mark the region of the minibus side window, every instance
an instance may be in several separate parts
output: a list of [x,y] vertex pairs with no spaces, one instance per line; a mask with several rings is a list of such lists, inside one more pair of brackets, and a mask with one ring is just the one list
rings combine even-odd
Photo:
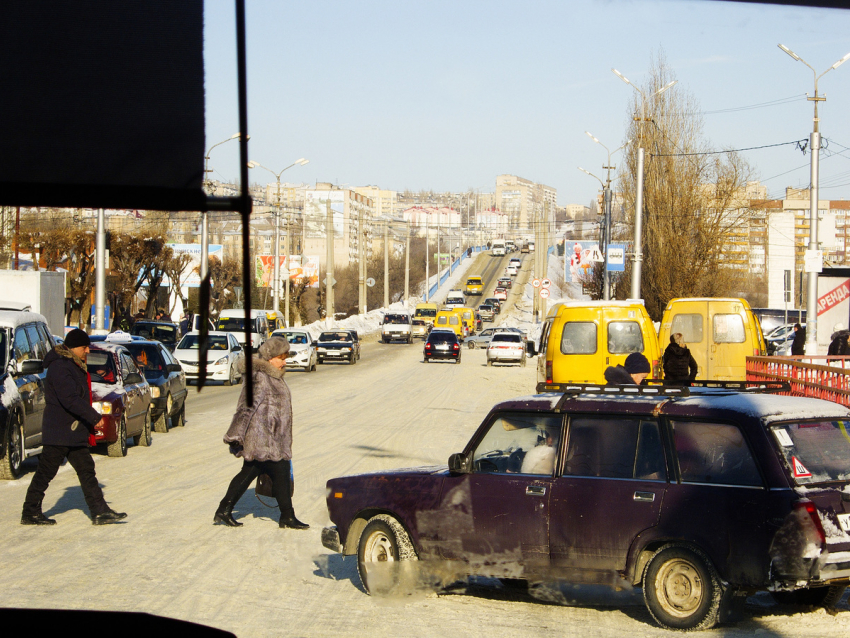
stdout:
[[597,350],[597,327],[595,323],[591,322],[568,322],[564,324],[561,342],[561,352],[564,354],[594,354]]

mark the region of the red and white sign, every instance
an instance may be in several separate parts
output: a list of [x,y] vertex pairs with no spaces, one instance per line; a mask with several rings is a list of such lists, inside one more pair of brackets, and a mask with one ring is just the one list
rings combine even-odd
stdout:
[[535,278],[532,282],[533,287],[537,288],[540,287],[541,282],[539,279]]
[[544,278],[541,283],[542,287],[545,288],[549,288],[551,284],[551,283],[550,279],[546,278]]
[[792,456],[792,470],[794,478],[811,478],[812,474],[805,467],[797,458],[796,456]]
[[539,294],[541,298],[545,299],[549,297],[550,293],[549,289],[547,288],[542,288]]
[[850,280],[844,280],[836,287],[825,294],[820,296],[818,300],[818,314],[819,316],[830,310],[837,305],[847,300],[850,295]]

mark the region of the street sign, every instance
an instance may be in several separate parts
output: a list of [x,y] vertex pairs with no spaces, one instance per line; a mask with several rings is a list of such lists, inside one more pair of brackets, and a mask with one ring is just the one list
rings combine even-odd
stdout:
[[333,277],[329,276],[326,276],[323,281],[323,283],[327,286],[333,287],[335,285],[336,281]]
[[535,278],[532,282],[533,287],[537,288],[540,287],[541,283],[541,282],[539,279]]
[[541,285],[544,289],[548,289],[550,287],[551,283],[550,279],[546,278],[545,278],[541,281]]
[[370,277],[365,282],[368,287],[373,287],[375,284],[375,279]]
[[805,251],[804,264],[804,271],[808,273],[818,273],[822,272],[823,260],[823,250],[812,250],[808,249]]
[[622,244],[610,244],[608,247],[608,255],[607,270],[610,272],[621,272],[625,270],[625,246]]
[[594,246],[590,249],[590,253],[589,257],[590,261],[600,263],[604,263],[604,257],[598,246]]
[[542,288],[539,293],[540,297],[544,299],[548,298],[550,294],[550,292],[548,288]]

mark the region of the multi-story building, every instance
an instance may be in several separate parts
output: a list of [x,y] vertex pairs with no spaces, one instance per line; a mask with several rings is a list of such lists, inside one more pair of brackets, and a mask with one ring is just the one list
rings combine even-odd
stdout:
[[[318,255],[323,269],[327,259],[327,246],[326,242],[328,213],[327,208],[330,201],[332,224],[334,265],[344,265],[356,262],[359,256],[360,236],[369,237],[372,233],[372,221],[375,216],[374,203],[370,197],[361,194],[352,189],[336,187],[329,183],[318,183],[315,188],[305,190],[304,216],[305,254]],[[364,245],[368,257],[370,250],[370,244],[367,240]]]
[[557,207],[557,189],[513,175],[499,175],[496,180],[495,207],[509,215],[511,228],[522,230],[531,229],[533,221],[536,215],[540,215],[544,205],[553,212]]
[[371,186],[355,187],[353,190],[358,193],[369,198],[373,201],[375,213],[390,218],[395,216],[398,205],[398,194],[396,191],[381,189],[377,186],[369,185]]

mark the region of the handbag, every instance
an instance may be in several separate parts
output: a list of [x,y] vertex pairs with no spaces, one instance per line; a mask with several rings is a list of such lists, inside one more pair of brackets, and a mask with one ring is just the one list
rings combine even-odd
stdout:
[[[267,473],[263,473],[258,476],[256,483],[255,490],[256,496],[260,497],[261,496],[271,498],[273,497],[272,484],[272,479]],[[290,464],[290,497],[294,496],[294,473],[291,461]],[[277,507],[275,506],[267,505],[270,507]]]

